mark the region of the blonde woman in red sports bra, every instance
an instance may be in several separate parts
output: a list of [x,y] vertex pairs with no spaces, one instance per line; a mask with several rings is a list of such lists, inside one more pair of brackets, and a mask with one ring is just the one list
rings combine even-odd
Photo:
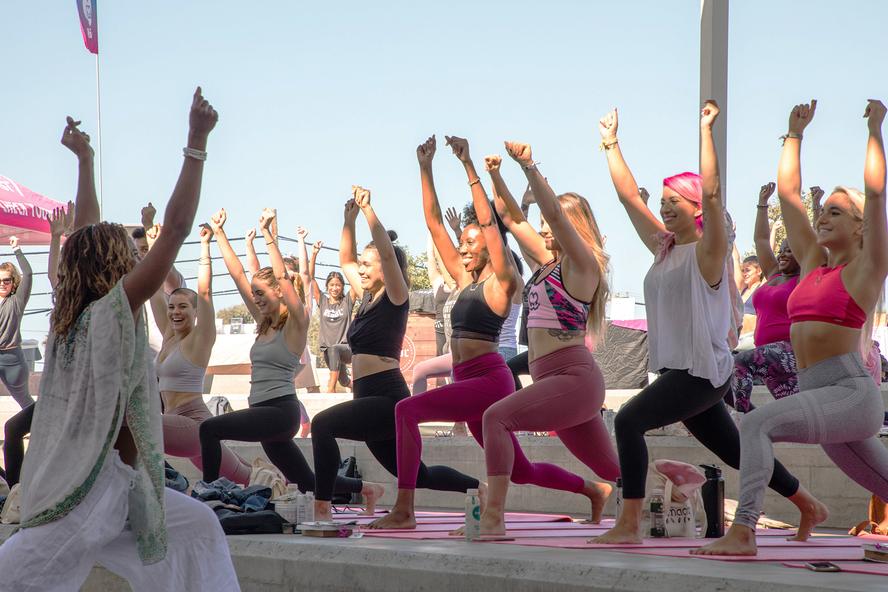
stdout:
[[[876,436],[883,422],[884,406],[880,391],[865,367],[861,351],[870,346],[870,336],[861,331],[879,299],[888,270],[888,223],[886,219],[886,162],[881,129],[887,108],[878,100],[869,100],[865,112],[869,132],[864,173],[865,193],[841,185],[833,190],[812,227],[801,199],[800,151],[803,132],[813,118],[817,101],[793,107],[778,171],[778,192],[790,246],[801,266],[801,281],[788,300],[791,342],[798,362],[799,394],[772,402],[746,415],[741,425],[740,501],[734,524],[723,538],[691,553],[714,555],[756,555],[755,528],[763,503],[764,491],[773,466],[773,442],[819,443],[833,462],[854,481],[884,499],[888,499],[888,451]],[[828,517],[827,507],[817,503],[815,525]],[[810,531],[798,534],[796,540],[806,539]]]

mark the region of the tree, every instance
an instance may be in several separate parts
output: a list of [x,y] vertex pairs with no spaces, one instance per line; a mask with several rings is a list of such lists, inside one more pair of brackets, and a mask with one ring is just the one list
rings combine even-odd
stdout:
[[241,318],[243,323],[248,324],[255,322],[247,307],[243,304],[239,304],[218,310],[216,317],[222,319],[224,324],[230,324],[232,318],[238,317]]
[[425,256],[414,256],[410,254],[409,248],[403,246],[407,259],[407,272],[411,290],[426,290],[431,289],[431,283],[429,278],[426,260]]

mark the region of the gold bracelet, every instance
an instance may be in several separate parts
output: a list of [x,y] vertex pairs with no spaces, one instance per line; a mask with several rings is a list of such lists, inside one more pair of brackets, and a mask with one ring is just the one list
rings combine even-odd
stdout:
[[476,184],[480,183],[480,178],[481,177],[477,178],[472,181],[468,182],[468,184],[470,187]]
[[599,150],[602,151],[610,150],[611,149],[618,144],[618,140],[614,139],[613,141],[609,143],[604,140],[602,140],[599,146]]

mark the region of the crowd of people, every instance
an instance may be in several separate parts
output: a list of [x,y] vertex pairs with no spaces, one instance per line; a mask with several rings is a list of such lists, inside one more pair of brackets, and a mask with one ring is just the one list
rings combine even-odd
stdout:
[[[774,456],[773,442],[817,443],[852,480],[888,500],[888,450],[877,439],[885,407],[869,368],[873,314],[888,271],[883,103],[868,101],[864,191],[837,185],[811,218],[802,200],[800,155],[803,134],[814,117],[817,101],[792,107],[776,181],[761,187],[755,230],[756,260],[732,255],[733,228],[725,208],[712,132],[720,108],[710,100],[700,111],[700,173],[684,172],[664,178],[658,218],[622,156],[616,108],[599,121],[602,151],[619,201],[654,260],[644,280],[650,367],[659,376],[621,408],[615,419],[615,447],[602,418],[606,382],[589,349],[604,336],[609,260],[590,202],[577,192],[555,193],[526,143],[505,142],[505,153],[524,173],[528,185],[519,204],[501,174],[502,156],[484,157],[485,184],[464,137],[444,136],[463,172],[472,198],[468,216],[441,209],[432,172],[438,144],[433,135],[416,149],[424,219],[429,232],[428,263],[438,317],[438,356],[416,367],[412,390],[400,370],[400,351],[407,327],[410,287],[406,255],[379,217],[368,189],[355,185],[344,207],[339,253],[341,271],[328,274],[323,291],[314,278],[320,241],[308,253],[305,230],[299,229],[296,259],[281,255],[276,210],[262,210],[257,233],[247,235],[247,267],[230,246],[224,208],[199,227],[200,253],[196,290],[189,289],[173,264],[186,237],[193,231],[209,135],[219,117],[198,88],[194,95],[182,169],[160,226],[152,205],[143,210],[143,229],[129,236],[121,225],[100,221],[89,136],[69,117],[61,142],[78,157],[77,200],[52,214],[49,274],[55,295],[44,371],[36,404],[29,396],[18,327],[31,289],[31,268],[17,249],[18,266],[0,264],[0,378],[24,409],[6,424],[4,447],[7,481],[21,484],[21,529],[0,548],[0,572],[20,590],[76,589],[96,561],[129,580],[135,589],[238,589],[227,545],[216,517],[203,505],[163,486],[164,453],[190,459],[209,483],[223,476],[238,484],[249,481],[250,464],[222,441],[259,442],[266,456],[298,490],[314,492],[316,517],[329,520],[335,493],[362,493],[371,514],[384,491],[383,485],[341,475],[337,438],[363,442],[397,482],[396,505],[369,528],[415,528],[415,488],[457,492],[481,490],[481,538],[502,538],[510,482],[576,493],[589,499],[592,522],[599,522],[614,481],[622,479],[623,510],[613,528],[593,541],[608,544],[641,543],[648,456],[644,432],[679,421],[725,464],[740,471],[740,503],[728,534],[694,553],[755,554],[754,531],[768,486],[790,500],[801,512],[796,539],[805,540],[829,512]],[[213,241],[258,329],[250,354],[251,378],[248,408],[214,416],[203,401],[203,384],[216,334],[212,284]],[[311,417],[313,468],[292,439],[308,420],[296,394],[297,376],[306,369],[309,324],[315,303],[320,315],[319,348],[331,373],[326,388],[350,387],[354,397]],[[463,422],[485,453],[485,480],[448,467],[424,465],[419,424],[431,421]],[[525,456],[514,434],[519,431],[552,431],[597,478],[593,480]],[[776,189],[787,236],[775,254],[767,202]],[[776,401],[755,409],[749,397],[755,377],[763,379]],[[365,220],[373,240],[357,250],[357,217]],[[261,267],[252,242],[264,238],[271,266]],[[725,402],[745,413],[738,430]],[[531,224],[529,209],[539,207],[540,225]],[[520,247],[521,257],[508,248],[509,233]],[[30,446],[23,455],[22,436],[31,432]],[[522,259],[533,274],[524,283]]]

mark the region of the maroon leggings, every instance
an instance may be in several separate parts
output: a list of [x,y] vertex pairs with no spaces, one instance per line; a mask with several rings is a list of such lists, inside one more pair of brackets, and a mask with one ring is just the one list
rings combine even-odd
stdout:
[[[400,400],[395,409],[397,437],[398,488],[403,489],[415,489],[422,451],[422,441],[419,430],[419,423],[434,421],[466,421],[474,438],[483,446],[482,418],[489,407],[501,400],[510,398],[514,390],[514,382],[511,372],[500,354],[496,352],[482,355],[453,367],[454,383]],[[581,492],[585,484],[582,478],[559,467],[546,463],[532,463],[524,455],[514,435],[508,434],[511,439],[514,458],[511,481],[520,484],[532,484],[544,487],[577,493]]]

